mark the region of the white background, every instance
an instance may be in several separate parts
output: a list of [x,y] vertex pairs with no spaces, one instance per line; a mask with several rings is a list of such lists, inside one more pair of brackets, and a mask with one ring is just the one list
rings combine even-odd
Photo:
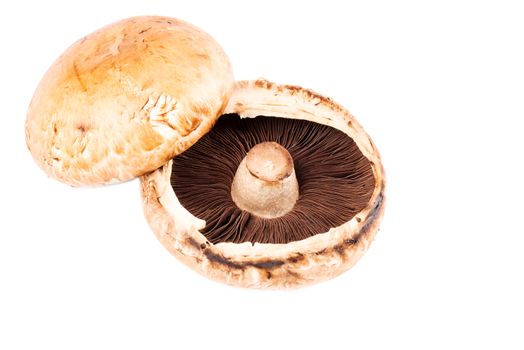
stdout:
[[[3,2],[0,13],[1,179],[0,260],[0,349],[160,349],[223,348],[240,349],[351,348],[460,349],[465,348],[524,349],[524,253],[523,126],[524,110],[524,14],[517,1],[440,1],[328,2],[247,2],[147,1],[114,3],[108,0],[79,2],[23,1]],[[346,106],[361,122],[381,151],[388,178],[386,215],[378,235],[369,252],[352,270],[329,282],[295,291],[268,292],[237,289],[206,280],[170,256],[153,236],[142,214],[137,181],[97,188],[74,189],[47,178],[35,164],[25,146],[23,127],[27,105],[41,76],[66,47],[89,32],[118,19],[141,14],[157,14],[183,18],[212,34],[229,54],[237,79],[265,78],[312,88]]]

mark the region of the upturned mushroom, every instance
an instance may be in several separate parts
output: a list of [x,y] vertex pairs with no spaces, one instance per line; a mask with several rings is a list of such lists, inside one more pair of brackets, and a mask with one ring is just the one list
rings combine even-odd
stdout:
[[229,61],[220,46],[207,34],[186,22],[166,17],[135,17],[106,26],[75,43],[56,61],[43,78],[31,102],[26,121],[27,145],[37,163],[48,175],[73,186],[113,183],[140,176],[144,213],[155,235],[170,252],[201,274],[232,285],[257,288],[279,288],[296,287],[331,278],[352,267],[368,248],[375,235],[384,211],[384,173],[378,152],[371,139],[348,111],[333,101],[312,91],[295,86],[275,84],[264,80],[234,82]]
[[384,210],[384,173],[379,154],[373,142],[351,114],[335,102],[312,91],[295,86],[279,85],[263,80],[238,82],[224,112],[211,131],[201,137],[197,143],[159,169],[141,178],[145,214],[154,232],[166,248],[192,268],[211,278],[234,285],[259,288],[284,288],[305,285],[334,277],[352,267],[367,249],[374,238]]

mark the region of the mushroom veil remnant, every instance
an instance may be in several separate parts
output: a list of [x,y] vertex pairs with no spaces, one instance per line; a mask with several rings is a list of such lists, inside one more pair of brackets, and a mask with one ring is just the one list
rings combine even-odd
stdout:
[[234,285],[261,288],[295,287],[334,277],[352,266],[362,255],[373,240],[383,213],[384,203],[384,174],[379,155],[372,141],[351,114],[331,100],[309,90],[257,80],[238,82],[225,111],[212,130],[203,136],[191,147],[160,169],[141,178],[145,214],[152,228],[165,247],[187,264],[206,276]]

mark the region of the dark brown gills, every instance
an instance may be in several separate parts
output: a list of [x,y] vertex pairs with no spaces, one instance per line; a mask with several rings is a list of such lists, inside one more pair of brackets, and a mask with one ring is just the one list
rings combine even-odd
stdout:
[[[236,114],[222,116],[212,130],[182,154],[174,158],[171,184],[181,204],[195,216],[206,221],[206,226],[201,232],[211,243],[230,242],[286,243],[304,239],[344,224],[366,207],[374,189],[375,181],[370,162],[362,154],[353,140],[344,133],[334,128],[309,121],[260,116],[255,118],[240,119]],[[265,141],[274,141],[286,148],[292,156],[299,186],[299,197],[293,209],[283,216],[271,219],[261,218],[238,208],[233,201],[230,193],[232,181],[239,164],[252,146]]]

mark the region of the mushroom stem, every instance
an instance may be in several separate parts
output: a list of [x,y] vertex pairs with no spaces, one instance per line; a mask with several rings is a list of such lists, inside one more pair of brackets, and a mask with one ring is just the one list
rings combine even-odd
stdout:
[[253,147],[239,165],[234,177],[231,188],[231,196],[236,205],[241,209],[263,218],[273,218],[281,216],[287,213],[294,207],[299,195],[299,188],[293,165],[293,159],[287,150],[276,142],[262,142]]

